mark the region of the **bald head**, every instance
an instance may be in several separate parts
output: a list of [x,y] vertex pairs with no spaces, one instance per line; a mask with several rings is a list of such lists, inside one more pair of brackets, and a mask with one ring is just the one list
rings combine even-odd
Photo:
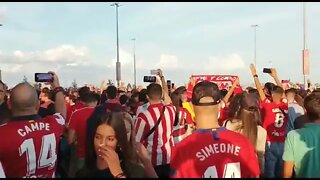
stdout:
[[26,114],[24,115],[30,114],[28,115],[36,114],[38,110],[39,106],[38,96],[35,88],[33,87],[28,83],[21,83],[17,85],[12,89],[12,90],[10,98],[10,102],[13,115],[18,114]]

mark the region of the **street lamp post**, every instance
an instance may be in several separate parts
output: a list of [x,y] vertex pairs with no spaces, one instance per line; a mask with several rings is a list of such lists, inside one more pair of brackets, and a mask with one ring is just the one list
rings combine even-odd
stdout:
[[254,28],[254,60],[255,68],[257,66],[256,59],[256,28],[259,27],[257,24],[253,25],[250,26]]
[[111,6],[115,6],[116,8],[116,28],[117,44],[117,55],[116,70],[116,76],[117,84],[118,88],[120,86],[121,76],[121,65],[119,59],[119,41],[118,26],[118,9],[120,5],[118,4],[120,3],[116,3],[109,5]]
[[[0,81],[2,81],[2,72],[0,67]],[[3,26],[1,23],[0,26]]]
[[308,89],[308,85],[307,78],[310,73],[309,58],[309,50],[307,49],[306,34],[306,2],[303,2],[303,45],[304,43],[303,52],[303,67],[304,83],[305,90],[307,90]]
[[131,39],[133,42],[133,53],[134,67],[134,88],[136,88],[136,63],[135,48],[135,40],[137,39],[133,38]]

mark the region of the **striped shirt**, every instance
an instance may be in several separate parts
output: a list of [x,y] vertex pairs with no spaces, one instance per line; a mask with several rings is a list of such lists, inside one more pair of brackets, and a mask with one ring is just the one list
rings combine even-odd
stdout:
[[149,105],[151,104],[148,103],[143,105],[142,106],[137,113],[137,119],[135,123],[135,127],[136,139],[137,142],[141,142],[145,146],[149,153],[153,166],[164,165],[170,163],[171,151],[172,146],[173,148],[173,125],[175,118],[175,112],[176,108],[171,104],[166,106],[165,112],[159,125],[151,135],[145,140],[147,133],[154,127],[158,120],[161,114],[164,105],[162,103]]
[[191,114],[189,113],[187,109],[181,107],[180,109],[179,107],[178,122],[178,123],[175,127],[174,125],[173,134],[174,144],[176,144],[183,140],[186,136],[187,138],[187,133],[188,125],[192,125],[193,123]]

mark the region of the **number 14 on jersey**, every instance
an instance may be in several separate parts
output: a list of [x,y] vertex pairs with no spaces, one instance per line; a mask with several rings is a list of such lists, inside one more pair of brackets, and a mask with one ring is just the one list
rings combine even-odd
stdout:
[[219,173],[219,176],[216,168],[216,166],[211,166],[207,168],[203,176],[203,178],[241,178],[241,175],[240,162],[236,162],[234,163],[229,163],[225,164],[223,173],[222,177]]

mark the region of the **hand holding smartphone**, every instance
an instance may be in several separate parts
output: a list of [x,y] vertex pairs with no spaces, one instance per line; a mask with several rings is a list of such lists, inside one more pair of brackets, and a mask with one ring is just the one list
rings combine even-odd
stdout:
[[45,82],[52,83],[54,79],[53,76],[53,74],[49,73],[35,73],[35,82]]

